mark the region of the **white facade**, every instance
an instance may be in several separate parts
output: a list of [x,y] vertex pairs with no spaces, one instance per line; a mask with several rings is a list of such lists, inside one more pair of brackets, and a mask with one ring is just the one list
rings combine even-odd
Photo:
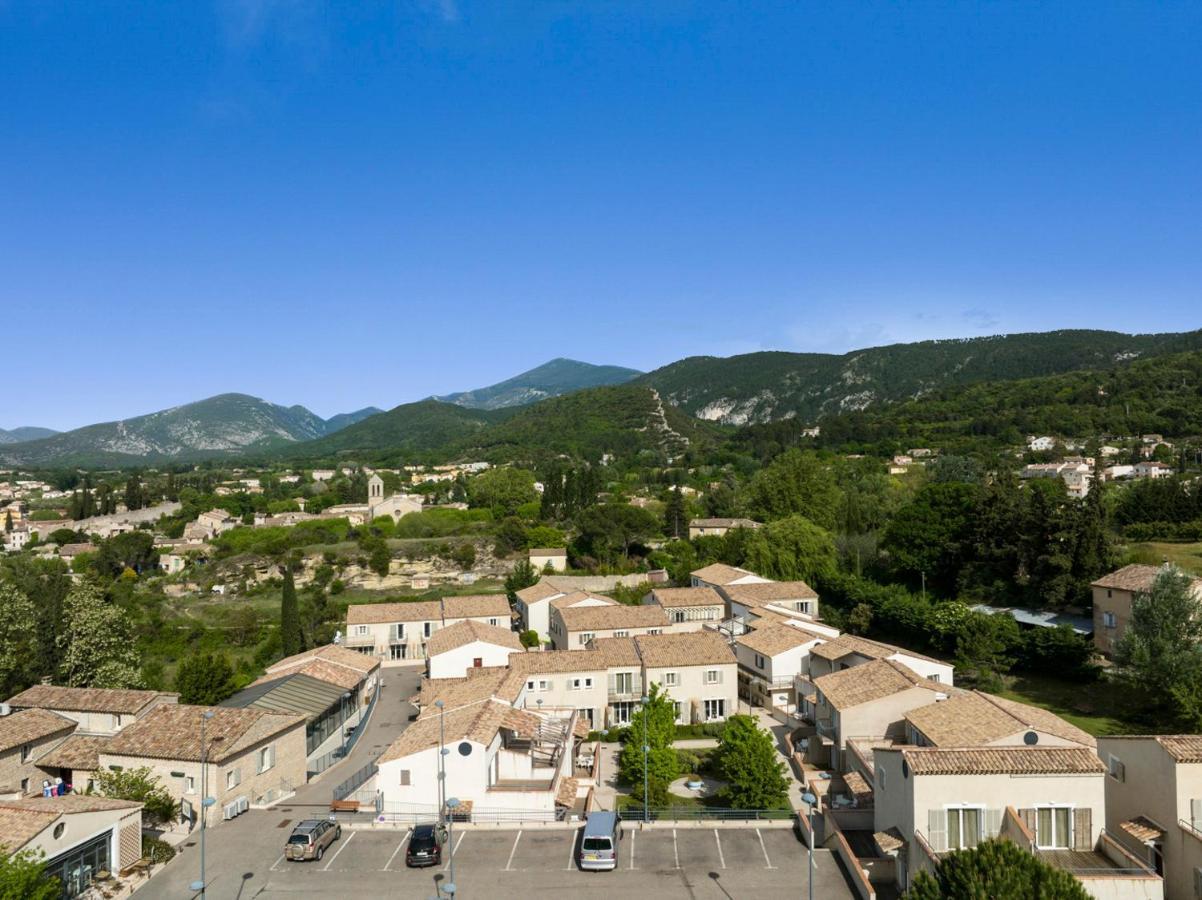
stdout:
[[476,640],[447,651],[429,656],[427,661],[428,675],[432,679],[464,677],[470,668],[508,666],[509,655],[518,651],[511,647],[502,646],[483,640]]

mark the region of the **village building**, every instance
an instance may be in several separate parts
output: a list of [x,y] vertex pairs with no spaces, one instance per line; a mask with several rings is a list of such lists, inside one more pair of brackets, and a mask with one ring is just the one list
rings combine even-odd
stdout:
[[708,536],[724,536],[729,531],[736,528],[755,529],[762,527],[761,523],[745,518],[696,518],[689,521],[689,539],[693,540],[699,537]]
[[386,666],[425,663],[429,638],[440,628],[470,619],[494,626],[508,626],[512,614],[505,594],[451,596],[437,600],[408,603],[354,604],[347,608],[347,634],[344,645],[349,649],[376,657]]
[[41,770],[36,766],[38,758],[68,738],[75,729],[76,722],[55,713],[39,709],[25,709],[0,716],[0,798],[16,799],[40,792],[43,779]]
[[538,548],[528,550],[528,559],[531,566],[536,572],[550,571],[555,572],[565,572],[567,568],[567,551],[563,548]]
[[559,650],[576,650],[585,648],[594,638],[616,637],[620,638],[645,634],[656,634],[675,629],[669,622],[666,612],[659,606],[630,606],[613,603],[595,606],[561,606],[553,602],[550,614],[550,635],[553,648]]
[[[1130,621],[1136,597],[1149,592],[1158,576],[1165,570],[1164,566],[1131,564],[1108,574],[1092,583],[1094,644],[1098,651],[1106,657],[1112,657],[1118,642],[1125,633]],[[1202,578],[1191,577],[1194,595],[1202,599]]]
[[427,676],[432,679],[464,677],[469,669],[487,667],[503,667],[507,665],[511,654],[524,652],[523,646],[515,633],[507,627],[496,626],[473,620],[463,620],[434,632],[427,643]]
[[643,600],[644,605],[658,606],[664,610],[669,620],[677,631],[700,630],[708,626],[715,627],[724,619],[725,603],[723,597],[711,587],[688,587],[682,588],[656,587]]

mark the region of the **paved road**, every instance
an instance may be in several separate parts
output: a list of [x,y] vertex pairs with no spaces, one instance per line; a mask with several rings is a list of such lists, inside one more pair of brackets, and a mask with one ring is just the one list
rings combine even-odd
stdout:
[[[382,690],[376,707],[363,734],[347,758],[330,769],[319,779],[298,788],[294,797],[269,810],[253,810],[229,822],[223,822],[207,830],[206,840],[207,874],[209,885],[207,900],[256,897],[265,886],[269,869],[279,855],[291,826],[301,819],[327,816],[332,789],[342,780],[377,758],[407,725],[409,716],[416,711],[407,701],[418,689],[422,670],[417,668],[382,668]],[[199,878],[198,832],[194,831],[177,856],[135,893],[138,900],[154,900],[158,898],[190,898],[196,895],[187,886]]]

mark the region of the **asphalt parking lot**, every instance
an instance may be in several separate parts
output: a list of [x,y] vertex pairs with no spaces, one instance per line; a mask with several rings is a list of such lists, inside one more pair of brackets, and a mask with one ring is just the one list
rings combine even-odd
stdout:
[[[772,897],[805,889],[807,852],[792,830],[776,828],[659,828],[626,831],[619,845],[618,868],[611,872],[585,872],[578,869],[575,859],[580,829],[458,830],[454,834],[457,897],[518,897],[533,892],[554,891],[583,898],[612,896],[715,898]],[[438,868],[408,869],[405,864],[406,831],[346,831],[319,862],[293,863],[278,858],[242,897],[305,894],[334,897],[381,895],[434,898],[438,886],[449,882],[449,858]],[[827,850],[816,852],[815,897],[850,899],[853,895],[837,862]]]

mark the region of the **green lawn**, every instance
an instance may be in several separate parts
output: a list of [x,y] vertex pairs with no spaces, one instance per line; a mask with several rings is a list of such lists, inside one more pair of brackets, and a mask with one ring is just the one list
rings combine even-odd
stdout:
[[1167,559],[1185,571],[1202,576],[1202,542],[1170,542],[1159,541],[1129,544],[1126,549],[1129,555],[1149,564],[1159,564]]
[[1002,693],[1003,697],[1049,710],[1094,736],[1148,732],[1148,727],[1123,716],[1124,711],[1134,708],[1134,701],[1122,687],[1106,679],[1090,684],[1064,680],[1038,675],[1018,675]]

